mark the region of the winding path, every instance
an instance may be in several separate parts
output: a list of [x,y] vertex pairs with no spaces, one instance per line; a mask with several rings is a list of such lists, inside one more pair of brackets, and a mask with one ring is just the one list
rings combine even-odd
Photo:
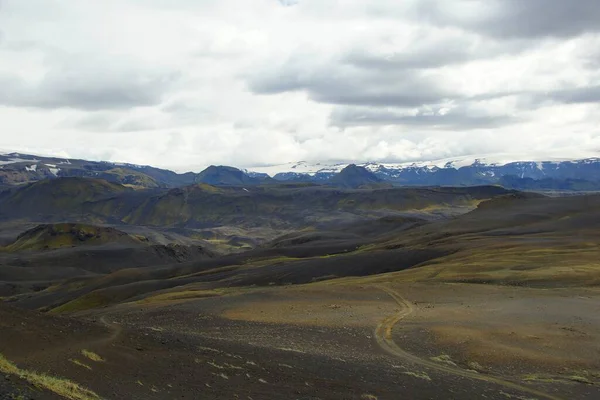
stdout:
[[101,316],[98,322],[100,322],[112,331],[108,337],[97,340],[90,344],[97,345],[107,345],[112,343],[118,338],[122,331],[122,325],[115,323],[111,323],[106,320],[106,316]]
[[394,342],[392,332],[393,328],[398,322],[414,312],[414,307],[397,292],[389,287],[376,286],[392,297],[401,308],[399,312],[386,318],[378,324],[375,330],[375,335],[378,345],[384,350],[390,354],[416,364],[442,372],[453,375],[487,382],[495,384],[542,398],[552,400],[563,400],[562,398],[525,386],[499,378],[470,371],[448,365],[441,364],[427,359],[421,358],[403,349]]

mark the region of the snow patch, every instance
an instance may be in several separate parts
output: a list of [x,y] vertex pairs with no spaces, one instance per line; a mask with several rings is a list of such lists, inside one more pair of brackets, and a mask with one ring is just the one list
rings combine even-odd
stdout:
[[39,160],[35,159],[25,159],[12,157],[7,160],[0,160],[0,165],[6,165],[24,162],[39,162]]
[[142,169],[146,167],[146,166],[136,164],[117,162],[105,162],[105,163],[114,165],[115,166],[130,168],[137,169]]
[[260,173],[264,173],[272,177],[279,173],[291,172],[299,174],[307,174],[313,176],[318,173],[335,173],[339,172],[349,164],[342,163],[328,165],[320,163],[311,164],[305,161],[299,161],[301,162],[283,164],[270,166],[264,166],[249,168],[250,171]]
[[56,176],[59,174],[57,173],[61,170],[54,164],[45,164],[48,168],[51,173]]

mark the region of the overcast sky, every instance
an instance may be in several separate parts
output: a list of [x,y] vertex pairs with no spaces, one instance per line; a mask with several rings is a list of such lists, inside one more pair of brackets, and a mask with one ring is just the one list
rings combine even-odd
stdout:
[[198,170],[211,163],[247,167],[303,160],[370,161],[395,162],[436,159],[475,154],[509,153],[579,157],[600,155],[600,0],[101,0],[0,0],[0,149],[147,164],[183,170]]

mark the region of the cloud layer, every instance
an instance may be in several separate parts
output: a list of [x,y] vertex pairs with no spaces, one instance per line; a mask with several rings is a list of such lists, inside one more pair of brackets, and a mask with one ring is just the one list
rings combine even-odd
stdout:
[[250,2],[227,0],[121,0],[93,1],[3,0],[0,8],[0,117],[3,121],[0,148],[157,165],[182,170],[197,170],[214,163],[241,166],[267,165],[300,160],[373,161],[410,161],[486,153],[563,153],[564,157],[590,156],[600,151],[600,24],[600,2],[593,0],[570,2],[558,0],[416,0],[400,2],[392,0],[261,0]]

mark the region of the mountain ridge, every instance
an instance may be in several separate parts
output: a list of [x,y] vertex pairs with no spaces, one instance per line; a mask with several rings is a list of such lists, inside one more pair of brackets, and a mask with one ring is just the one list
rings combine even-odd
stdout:
[[[575,160],[525,161],[515,161],[503,162],[481,158],[469,159],[440,160],[431,162],[388,164],[371,162],[355,164],[368,170],[383,181],[399,185],[414,186],[464,186],[494,184],[502,184],[504,177],[513,177],[519,179],[548,180],[554,180],[548,189],[558,186],[569,186],[554,181],[579,180],[591,182],[591,185],[580,185],[588,188],[593,186],[596,190],[600,189],[600,158],[590,158]],[[293,164],[285,164],[280,166],[259,168],[258,172],[264,173],[268,172],[275,173],[274,178],[278,180],[291,182],[304,181],[321,183],[326,182],[348,165],[343,163],[327,164],[321,163],[311,164],[304,162]]]
[[404,186],[449,186],[502,185],[509,182],[517,189],[578,191],[585,190],[600,190],[600,157],[577,159],[552,158],[546,160],[536,157],[530,161],[510,161],[517,156],[503,155],[477,157],[473,156],[431,161],[396,163],[365,162],[361,163],[331,163],[321,162],[311,163],[304,161],[271,166],[240,169],[229,166],[210,166],[199,173],[189,172],[181,174],[168,170],[143,165],[37,156],[19,153],[0,153],[0,190],[12,186],[61,177],[87,177],[101,179],[136,189],[176,188],[201,183],[217,185],[251,186],[269,184],[302,182],[307,183],[336,185],[336,176],[346,167],[353,165],[363,168],[385,183]]

